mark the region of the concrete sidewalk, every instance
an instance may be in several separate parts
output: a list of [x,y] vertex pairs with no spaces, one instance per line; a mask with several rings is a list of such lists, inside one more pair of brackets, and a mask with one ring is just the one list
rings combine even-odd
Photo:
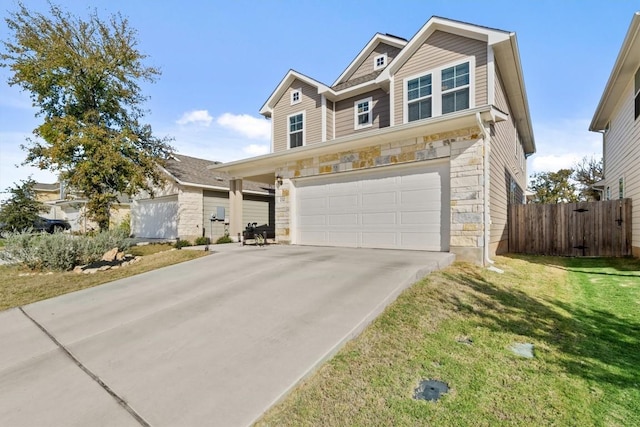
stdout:
[[0,425],[23,426],[122,425],[185,426],[196,425],[247,426],[377,316],[404,288],[429,272],[452,263],[451,254],[422,252],[282,246],[254,247],[228,247],[224,252],[41,302],[0,313]]

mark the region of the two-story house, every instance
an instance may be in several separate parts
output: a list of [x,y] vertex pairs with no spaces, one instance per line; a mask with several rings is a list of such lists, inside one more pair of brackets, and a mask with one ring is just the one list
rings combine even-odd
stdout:
[[210,167],[227,172],[233,177],[230,188],[231,228],[233,236],[241,231],[242,181],[246,179],[276,184],[276,237],[278,242],[287,244],[450,251],[460,259],[484,264],[492,255],[508,250],[507,205],[522,202],[526,185],[526,157],[536,151],[516,37],[513,33],[433,16],[410,41],[387,34],[376,34],[331,86],[290,69],[259,112],[272,121],[272,154]]
[[603,191],[605,200],[628,198],[632,198],[632,254],[640,258],[640,195],[640,12],[636,12],[633,18],[589,128],[589,130],[603,133],[603,163],[604,179],[598,184]]

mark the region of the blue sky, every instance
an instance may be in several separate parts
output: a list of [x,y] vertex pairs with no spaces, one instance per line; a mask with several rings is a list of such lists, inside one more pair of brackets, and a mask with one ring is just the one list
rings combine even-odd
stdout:
[[[538,152],[528,160],[528,173],[569,167],[584,156],[601,156],[601,136],[587,130],[634,12],[640,9],[640,1],[545,0],[541,1],[433,1],[429,0],[415,1],[225,1],[59,0],[57,4],[77,15],[84,16],[94,7],[103,19],[119,11],[138,32],[140,50],[149,55],[146,64],[160,67],[162,74],[155,84],[144,84],[144,93],[149,96],[147,121],[158,136],[171,136],[177,152],[213,160],[230,161],[266,153],[270,145],[270,123],[257,112],[288,70],[292,68],[330,85],[376,32],[389,33],[409,39],[433,15],[516,32]],[[23,161],[26,154],[18,147],[39,123],[28,95],[7,84],[9,70],[0,68],[0,191],[31,175],[40,182],[55,182],[55,174],[15,165]],[[0,39],[6,40],[9,35],[4,19],[18,4],[10,0],[0,5]],[[45,0],[24,0],[28,8],[44,12],[48,8]]]

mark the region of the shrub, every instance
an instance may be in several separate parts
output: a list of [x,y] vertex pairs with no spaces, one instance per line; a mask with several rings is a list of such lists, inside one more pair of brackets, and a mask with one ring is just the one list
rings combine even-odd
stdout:
[[195,245],[206,245],[210,244],[210,238],[208,237],[204,237],[204,236],[202,237],[198,237],[195,241]]
[[130,236],[131,234],[131,219],[130,214],[127,214],[122,221],[118,224],[117,228],[127,235],[125,236]]
[[174,246],[176,249],[180,249],[183,247],[185,247],[192,246],[191,242],[190,242],[187,240],[177,240]]
[[220,244],[233,243],[233,241],[230,237],[225,235],[217,239],[216,244]]
[[129,245],[124,232],[117,230],[98,233],[94,236],[76,236],[66,233],[42,234],[35,234],[27,232],[15,233],[8,233],[6,237],[4,250],[0,252],[0,258],[13,263],[19,263],[31,269],[70,270],[76,265],[87,264],[100,260],[105,252],[116,247],[121,251],[128,249]]

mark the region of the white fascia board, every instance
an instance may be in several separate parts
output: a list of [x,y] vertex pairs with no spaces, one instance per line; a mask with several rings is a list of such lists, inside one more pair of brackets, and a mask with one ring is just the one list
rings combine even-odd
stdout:
[[350,64],[331,86],[334,86],[341,83],[349,78],[371,53],[380,42],[402,49],[408,42],[382,34],[376,33]]
[[[219,191],[224,192],[228,192],[230,187],[219,186],[215,186],[185,182],[177,182],[181,185],[187,187],[199,188],[207,190]],[[269,195],[268,191],[263,192],[252,190],[244,190],[243,188],[243,193],[249,194],[264,195]]]
[[636,12],[633,16],[632,20],[608,80],[589,127],[589,131],[603,131],[623,92],[626,86],[633,78],[635,72],[640,64],[640,12]]
[[338,151],[346,151],[377,144],[382,144],[394,141],[428,134],[445,132],[466,127],[471,127],[477,124],[476,113],[480,113],[482,120],[486,122],[500,121],[507,116],[492,106],[485,105],[480,107],[390,127],[351,134],[320,144],[314,144],[298,148],[217,165],[210,165],[208,169],[226,172],[239,178],[258,175],[266,173],[274,173],[277,168],[281,167],[287,162],[294,161],[311,156],[329,154]]
[[491,45],[509,39],[509,33],[501,30],[492,29],[471,24],[438,17],[432,17],[425,24],[411,39],[399,54],[378,77],[376,81],[388,80],[422,45],[434,32],[438,30],[485,42]]
[[344,89],[340,91],[336,91],[330,88],[323,91],[319,91],[319,94],[324,95],[328,99],[335,102],[365,93],[372,91],[382,86],[374,80],[371,80],[355,86]]
[[259,111],[261,115],[263,115],[270,118],[276,101],[279,100],[292,83],[297,79],[309,85],[317,88],[319,92],[329,89],[327,86],[311,78],[293,70],[289,70],[289,71]]

